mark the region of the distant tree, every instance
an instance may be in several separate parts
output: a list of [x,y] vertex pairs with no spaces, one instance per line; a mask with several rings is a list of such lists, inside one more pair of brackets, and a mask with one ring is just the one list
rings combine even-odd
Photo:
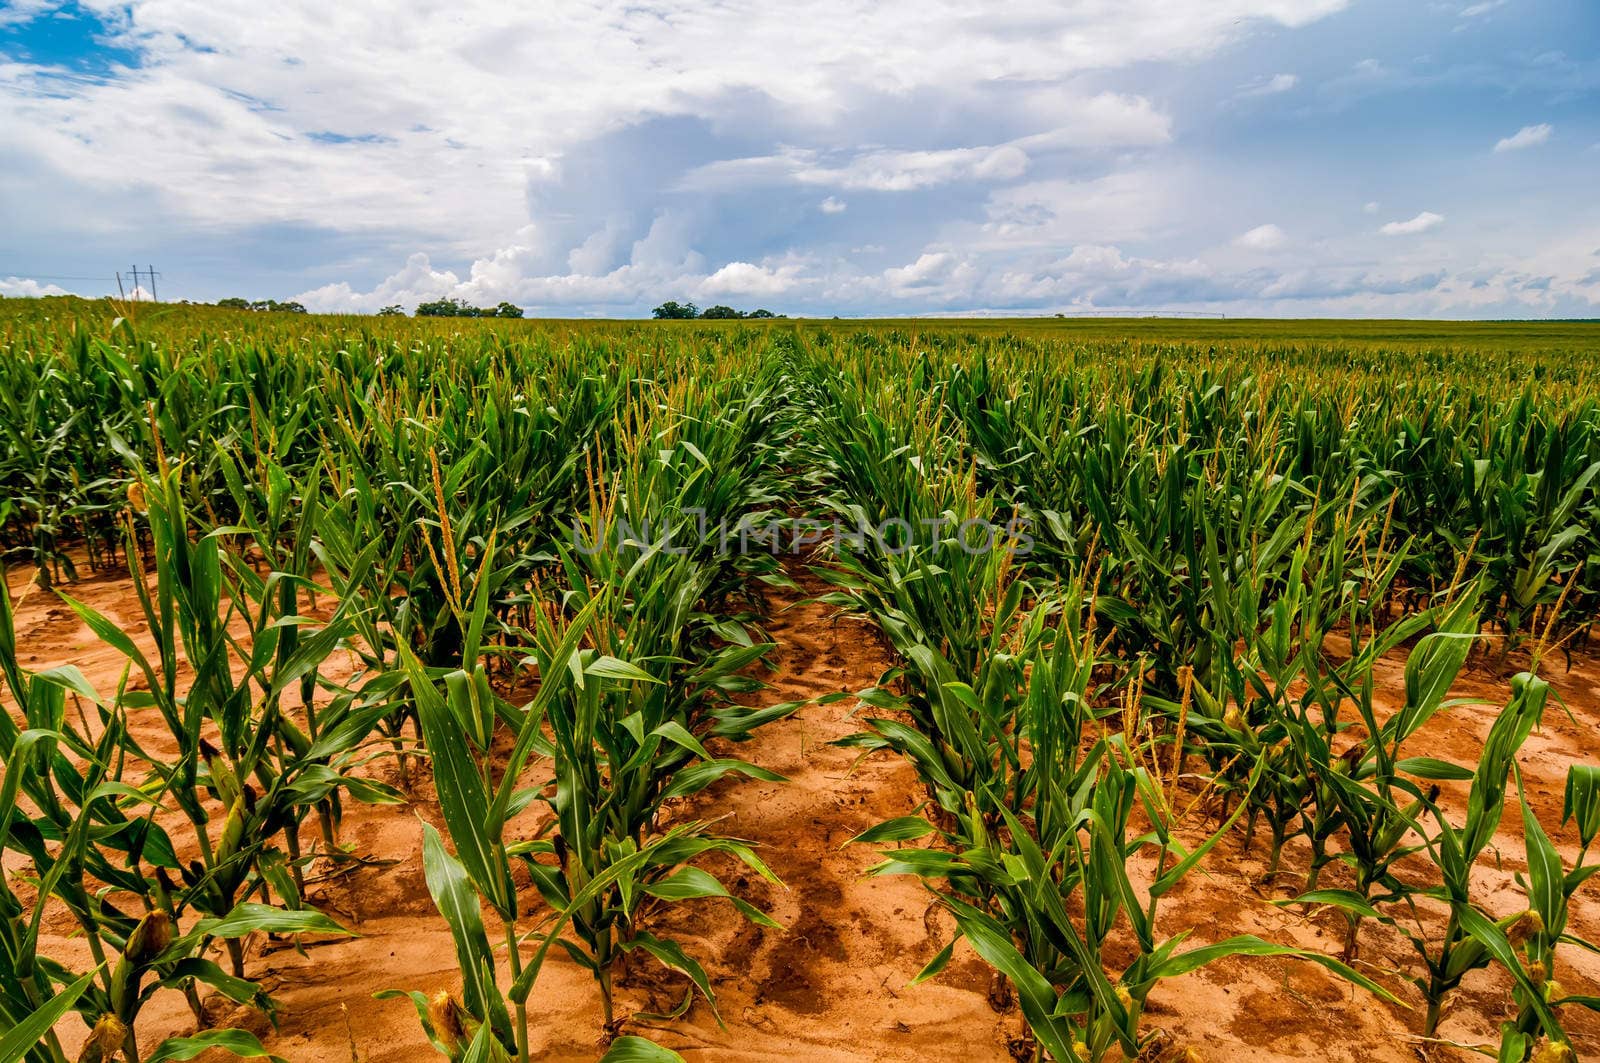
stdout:
[[405,316],[405,312],[400,304],[391,304],[383,307],[377,312],[377,316]]
[[657,307],[651,312],[656,319],[693,319],[700,316],[698,308],[691,302],[681,304],[676,301],[669,300]]
[[724,305],[715,305],[704,310],[700,315],[703,319],[736,319],[744,317],[744,313]]
[[454,317],[467,316],[466,311],[471,311],[474,317],[476,313],[475,309],[452,297],[447,297],[433,301],[421,303],[415,308],[415,315],[419,317]]
[[745,315],[749,318],[756,319],[769,319],[778,316],[771,311],[763,308],[759,308]]
[[478,308],[450,296],[433,301],[419,304],[415,312],[418,317],[460,317],[469,318],[492,317],[522,317],[522,309],[512,304],[504,302],[493,308]]
[[253,301],[247,304],[249,309],[262,312],[284,312],[306,314],[307,310],[301,303],[294,301],[279,302],[271,299]]
[[251,304],[248,300],[238,297],[232,297],[219,300],[216,305],[221,308],[238,309],[251,309]]

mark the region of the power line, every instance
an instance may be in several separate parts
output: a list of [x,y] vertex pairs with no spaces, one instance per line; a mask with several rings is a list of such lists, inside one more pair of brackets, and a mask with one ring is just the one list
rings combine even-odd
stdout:
[[[120,295],[126,299],[129,293],[124,289],[122,271],[115,271],[112,276],[60,275],[41,274],[25,270],[14,270],[0,269],[0,275],[21,279],[48,281],[90,281],[116,284]],[[133,282],[133,295],[136,299],[140,293],[147,291],[152,302],[157,300],[156,278],[165,275],[153,269],[153,265],[139,266],[130,266]],[[141,281],[147,282],[149,288],[141,287]]]
[[21,279],[48,280],[99,281],[112,281],[112,277],[106,275],[94,276],[52,275],[40,274],[25,270],[10,270],[0,269],[0,274],[15,277]]

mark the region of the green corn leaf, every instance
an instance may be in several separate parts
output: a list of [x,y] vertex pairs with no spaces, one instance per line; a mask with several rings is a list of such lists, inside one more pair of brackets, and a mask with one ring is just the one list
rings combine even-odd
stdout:
[[[95,970],[83,975],[0,1036],[0,1063],[20,1063],[28,1053],[42,1043],[56,1022],[68,1012],[91,984],[99,971]],[[0,594],[7,593],[0,585]]]
[[282,1058],[271,1054],[252,1033],[236,1029],[202,1031],[194,1036],[170,1038],[160,1043],[145,1059],[146,1063],[161,1063],[192,1060],[209,1051],[220,1050],[242,1058],[258,1058],[265,1057],[275,1063],[287,1063]]
[[627,1035],[616,1038],[599,1063],[683,1063],[683,1058],[680,1054],[639,1036]]
[[953,950],[959,935],[943,947],[918,973],[912,980],[910,984],[914,986],[936,977],[943,972],[948,965],[953,955]]
[[463,998],[467,1010],[480,1020],[492,1025],[505,1041],[511,1038],[511,1024],[502,996],[492,977],[495,966],[482,919],[479,896],[464,867],[448,853],[438,832],[424,821],[423,826],[425,880],[436,907],[450,928],[463,980]]
[[672,875],[645,887],[644,892],[659,899],[674,901],[712,897],[728,897],[729,893],[722,883],[709,873],[697,867],[683,867]]
[[1411,757],[1396,761],[1393,766],[1396,771],[1430,781],[1467,781],[1473,778],[1473,770],[1437,758],[1421,757]]
[[491,1033],[490,1027],[486,1024],[479,1027],[461,1058],[461,1063],[509,1063],[511,1057],[504,1047]]
[[1582,843],[1585,848],[1589,847],[1600,832],[1600,766],[1575,764],[1569,767],[1565,786],[1562,819],[1563,825],[1574,818],[1577,822]]
[[[452,710],[410,650],[401,643],[396,648],[410,678],[424,737],[430,752],[440,809],[458,857],[482,896],[507,920],[515,917],[515,894],[504,859],[498,854],[499,833],[485,814],[490,805],[490,795],[461,728],[462,713],[471,711],[463,704]],[[458,699],[465,696],[460,687],[451,691]]]
[[1523,990],[1523,998],[1537,1015],[1544,1028],[1554,1038],[1565,1041],[1564,1032],[1548,1004],[1544,1001],[1541,989],[1533,985],[1503,930],[1474,907],[1458,904],[1453,907],[1462,929],[1476,940],[1510,972]]
[[145,991],[146,995],[156,987],[181,988],[183,981],[191,978],[210,987],[236,1003],[252,1004],[270,1015],[273,1010],[271,999],[257,983],[228,974],[212,961],[196,955],[182,959],[157,982]]
[[717,1008],[715,998],[707,975],[699,963],[687,955],[677,942],[657,937],[649,932],[640,930],[631,939],[619,943],[626,950],[642,949],[670,969],[687,976],[698,989],[709,1005],[720,1027],[725,1028]]
[[1389,1003],[1404,1006],[1402,1001],[1376,982],[1332,957],[1314,951],[1273,944],[1253,935],[1238,935],[1217,943],[1174,954],[1164,962],[1151,968],[1148,973],[1153,977],[1166,978],[1188,973],[1217,960],[1231,956],[1274,956],[1291,958],[1313,963],[1323,967]]
[[1078,1058],[1071,1048],[1072,1036],[1070,1026],[1055,1014],[1057,994],[1050,982],[1027,962],[1014,945],[1009,934],[987,915],[968,905],[951,899],[950,904],[962,933],[980,956],[1009,980],[1015,988],[1025,1017],[1041,1045],[1057,1060],[1072,1060]]
[[600,656],[583,666],[583,675],[658,685],[661,681],[632,663],[610,656]]
[[242,937],[254,932],[262,932],[287,935],[309,933],[351,936],[355,934],[320,912],[308,909],[290,910],[249,902],[237,904],[226,917],[203,919],[197,923],[191,934],[227,939]]
[[1542,916],[1543,925],[1555,934],[1566,922],[1566,896],[1563,889],[1565,879],[1560,856],[1529,805],[1521,771],[1515,768],[1524,830],[1524,846],[1529,867],[1528,880],[1528,895],[1531,906]]
[[664,790],[661,796],[662,801],[690,795],[698,792],[729,773],[741,774],[757,780],[771,782],[785,782],[786,778],[776,773],[741,760],[731,759],[716,759],[693,765],[678,772],[671,785]]
[[886,821],[864,831],[845,842],[842,848],[855,844],[877,844],[888,842],[909,841],[924,837],[934,832],[935,828],[927,820],[917,816],[905,816]]
[[1319,889],[1302,894],[1292,899],[1273,901],[1279,905],[1301,904],[1318,905],[1329,905],[1365,918],[1380,920],[1386,919],[1382,912],[1372,905],[1369,900],[1355,891],[1339,889]]

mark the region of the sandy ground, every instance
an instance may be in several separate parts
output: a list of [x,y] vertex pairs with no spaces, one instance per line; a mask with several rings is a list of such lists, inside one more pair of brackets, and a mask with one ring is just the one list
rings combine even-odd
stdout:
[[[913,770],[885,754],[856,765],[854,753],[828,744],[856,729],[848,700],[805,709],[728,752],[785,774],[787,783],[723,782],[673,811],[674,818],[724,817],[720,830],[756,842],[786,889],[722,866],[735,893],[771,912],[786,929],[780,934],[746,924],[725,901],[698,902],[671,912],[661,930],[682,942],[711,972],[725,1026],[699,1001],[677,1022],[628,1025],[695,1060],[1006,1060],[1024,1033],[1020,1013],[995,997],[991,970],[962,944],[944,975],[918,988],[907,984],[952,931],[928,890],[909,878],[865,878],[875,853],[842,844],[868,826],[911,811],[923,796]],[[296,1063],[396,1063],[430,1058],[410,1002],[373,999],[382,989],[459,989],[450,935],[427,895],[420,859],[421,819],[440,824],[426,769],[414,772],[408,807],[347,806],[341,840],[379,863],[318,876],[309,898],[360,936],[308,943],[303,952],[254,941],[247,968],[279,1002],[279,1029],[243,1009],[219,1010],[218,1021],[259,1031],[272,1051]],[[1160,986],[1149,1000],[1145,1029],[1165,1029],[1174,1047],[1194,1046],[1206,1060],[1394,1060],[1479,1058],[1455,1049],[1416,1044],[1421,999],[1403,980],[1420,969],[1403,936],[1372,925],[1363,930],[1363,964],[1413,1008],[1384,1005],[1309,964],[1277,959],[1231,959]],[[1336,953],[1344,930],[1341,916],[1271,905],[1297,892],[1307,853],[1291,844],[1279,882],[1259,886],[1264,853],[1245,854],[1232,836],[1163,904],[1159,929],[1164,936],[1191,930],[1196,943],[1243,932]],[[867,628],[792,595],[772,599],[776,671],[754,705],[870,686],[889,662]],[[1600,661],[1585,657],[1568,673],[1555,661],[1549,675],[1575,719],[1554,706],[1520,756],[1535,807],[1569,862],[1576,851],[1573,831],[1557,829],[1566,764],[1596,756],[1600,708]],[[599,1000],[588,973],[555,954],[530,1000],[536,1059],[593,1060],[601,1053]],[[103,690],[113,690],[123,663],[61,604],[35,588],[17,610],[23,665],[35,669],[74,662]],[[1441,1027],[1441,1037],[1475,1044],[1494,1040],[1498,1023],[1514,1013],[1507,978],[1491,970],[1470,974]],[[1494,708],[1465,706],[1433,720],[1408,750],[1474,764]],[[1499,914],[1523,906],[1512,875],[1523,866],[1519,819],[1509,815],[1497,840],[1503,860],[1477,875],[1479,902]],[[88,575],[69,590],[145,639],[126,577]],[[640,969],[621,979],[618,1014],[670,1010],[682,997],[682,985]],[[148,1005],[140,1023],[144,1044],[195,1028],[181,995],[162,991]],[[1556,975],[1570,993],[1600,993],[1600,963],[1571,947]],[[1453,693],[1503,703],[1505,679],[1475,663]],[[1570,1007],[1563,1014],[1583,1056],[1600,1052],[1600,1021]],[[77,956],[83,947],[56,907],[42,947],[52,955]],[[1600,902],[1580,893],[1570,929],[1600,939]],[[1399,694],[1404,661],[1383,662],[1383,689]],[[82,1039],[82,1022],[71,1015],[58,1028],[71,1045]],[[158,718],[136,726],[154,749]],[[795,565],[791,570],[811,593],[822,587]],[[23,591],[22,576],[11,574],[13,598]],[[1464,786],[1446,794],[1462,808]]]

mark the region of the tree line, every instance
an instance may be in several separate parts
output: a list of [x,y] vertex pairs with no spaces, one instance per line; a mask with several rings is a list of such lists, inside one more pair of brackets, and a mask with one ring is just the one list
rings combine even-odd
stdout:
[[652,316],[657,319],[766,319],[785,316],[776,314],[766,309],[759,308],[748,313],[720,304],[701,310],[692,302],[680,303],[674,300],[670,300],[652,309]]
[[[669,300],[652,309],[653,318],[674,320],[693,319],[715,320],[722,319],[771,319],[785,316],[763,308],[746,312],[720,304],[701,309],[695,303]],[[523,318],[524,312],[522,308],[504,300],[494,307],[476,307],[459,299],[446,297],[418,304],[413,314],[418,317]],[[307,308],[297,301],[255,300],[234,297],[217,301],[217,307],[257,311],[308,313]],[[405,309],[399,304],[389,304],[377,311],[377,316],[405,316]]]

